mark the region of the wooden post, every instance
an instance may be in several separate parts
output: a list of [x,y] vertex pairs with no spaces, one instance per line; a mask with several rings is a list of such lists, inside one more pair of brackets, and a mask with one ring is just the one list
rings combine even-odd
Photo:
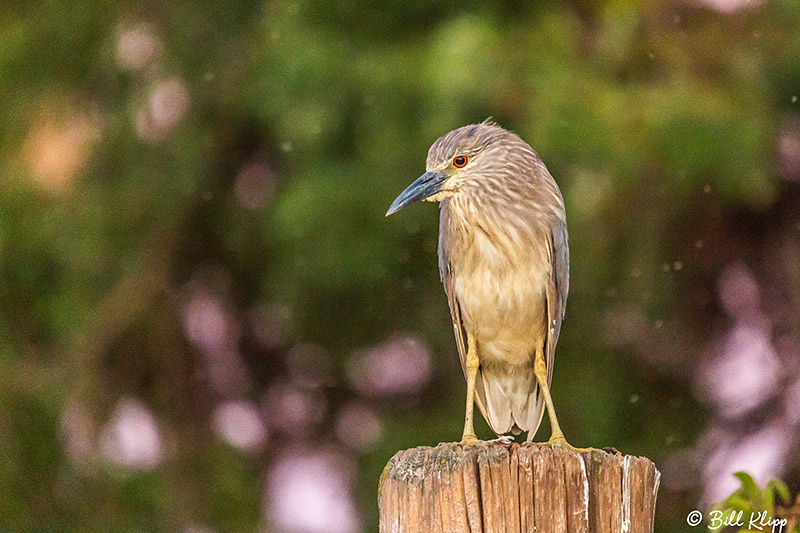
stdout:
[[536,444],[509,444],[493,441],[479,445],[440,444],[434,448],[424,446],[398,452],[386,465],[379,487],[380,533],[448,533],[452,532],[543,533],[607,533],[611,532],[651,533],[660,474],[648,458],[616,455],[597,450],[580,453]]

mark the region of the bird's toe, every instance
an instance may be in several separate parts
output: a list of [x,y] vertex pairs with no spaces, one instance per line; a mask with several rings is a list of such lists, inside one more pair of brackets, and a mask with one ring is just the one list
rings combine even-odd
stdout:
[[578,448],[573,446],[567,442],[563,435],[555,435],[550,438],[546,444],[551,447],[557,447],[577,452],[585,452],[592,451],[592,448]]

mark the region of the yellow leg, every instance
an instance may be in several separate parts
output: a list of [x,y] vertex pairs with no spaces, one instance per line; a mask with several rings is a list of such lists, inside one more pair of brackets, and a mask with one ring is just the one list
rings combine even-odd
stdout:
[[464,444],[473,444],[478,442],[474,429],[473,421],[475,385],[479,366],[479,362],[475,340],[473,336],[468,333],[468,348],[466,356],[466,366],[467,388],[465,420],[461,443]]
[[575,448],[566,441],[557,419],[549,388],[547,381],[547,371],[542,350],[537,350],[534,365],[534,372],[542,394],[543,395],[551,426],[551,436],[547,444],[551,446],[557,446],[578,451],[587,451],[590,449]]

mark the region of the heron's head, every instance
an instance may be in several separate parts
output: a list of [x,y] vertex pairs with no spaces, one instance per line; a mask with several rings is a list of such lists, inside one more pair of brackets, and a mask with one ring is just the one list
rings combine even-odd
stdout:
[[439,201],[492,179],[500,179],[517,174],[523,167],[532,165],[539,158],[532,149],[514,133],[508,131],[489,121],[478,124],[469,125],[453,130],[437,140],[430,148],[427,159],[426,172],[405,189],[395,200],[389,208],[386,215],[390,215],[409,205],[418,201]]

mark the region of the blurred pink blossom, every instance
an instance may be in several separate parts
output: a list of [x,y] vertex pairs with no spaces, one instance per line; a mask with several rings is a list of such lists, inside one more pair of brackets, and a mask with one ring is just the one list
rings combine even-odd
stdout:
[[150,143],[156,143],[164,140],[184,117],[189,108],[190,100],[189,93],[181,79],[175,77],[159,81],[153,84],[148,94],[146,104],[140,108],[137,114],[135,123],[138,136],[143,140]]
[[720,276],[718,286],[719,297],[723,307],[733,320],[734,324],[722,337],[712,344],[714,355],[702,361],[698,368],[695,382],[697,394],[700,398],[715,405],[723,416],[729,418],[740,417],[754,409],[776,394],[784,368],[772,342],[771,333],[772,324],[769,319],[760,309],[760,291],[754,275],[744,264],[737,262],[724,269]]
[[[751,270],[743,263],[737,262],[724,269],[719,278],[718,291],[721,304],[733,322],[732,327],[711,344],[713,355],[699,365],[695,384],[699,398],[711,403],[722,417],[698,441],[697,449],[703,456],[703,498],[708,504],[721,500],[738,487],[740,482],[733,477],[734,472],[746,471],[760,484],[785,473],[797,426],[790,408],[773,410],[771,419],[756,426],[748,423],[747,417],[757,408],[787,397],[781,389],[787,376],[786,364],[779,355],[772,337],[773,324],[769,317],[761,308],[760,288]],[[742,433],[742,427],[749,427],[746,433]]]
[[121,465],[148,470],[154,468],[161,460],[163,453],[163,447],[159,429],[154,415],[138,400],[131,398],[123,398],[118,401],[110,419],[102,429],[100,433],[100,447],[102,455],[107,461]]
[[783,368],[770,341],[769,332],[762,328],[753,326],[737,325],[727,333],[716,356],[704,360],[698,368],[697,377],[698,396],[703,400],[713,403],[724,417],[733,417],[740,416],[763,404],[770,397],[775,394]]
[[348,377],[353,387],[364,395],[375,396],[391,396],[401,394],[411,394],[417,392],[429,381],[432,370],[431,355],[427,344],[417,337],[408,335],[394,337],[366,351],[355,354],[349,362]]
[[208,378],[213,388],[218,392],[224,395],[244,393],[249,383],[245,366],[238,349],[239,332],[238,325],[223,306],[219,299],[203,286],[190,288],[184,310],[183,323],[185,334],[201,357],[203,375]]
[[227,344],[230,327],[230,320],[226,312],[217,300],[209,295],[199,291],[191,297],[184,310],[184,329],[189,340],[199,349],[210,352],[219,351]]
[[718,286],[719,297],[725,311],[731,316],[737,319],[744,319],[751,318],[753,314],[758,313],[760,298],[758,285],[752,272],[742,263],[737,262],[725,268],[720,275]]
[[740,483],[733,475],[736,471],[744,471],[751,475],[758,484],[762,485],[772,478],[781,477],[786,471],[788,455],[792,448],[794,429],[791,425],[776,421],[760,428],[754,432],[743,436],[738,433],[724,429],[712,427],[701,437],[699,447],[709,451],[703,470],[704,485],[703,500],[707,505],[722,500],[739,487]]
[[356,511],[352,493],[352,481],[355,474],[355,463],[349,456],[333,451],[313,451],[305,453],[297,452],[276,460],[268,476],[265,499],[265,514],[273,525],[271,529],[288,533],[348,533],[360,531],[361,521]]
[[341,408],[337,414],[335,425],[336,434],[340,441],[352,449],[359,452],[367,452],[373,450],[379,442],[382,434],[382,424],[380,419],[372,409],[362,403],[350,403]]
[[280,382],[273,385],[267,392],[264,404],[264,408],[270,427],[282,432],[296,437],[305,434],[316,425],[322,422],[327,411],[327,402],[322,392],[306,390],[289,383]]
[[216,431],[226,442],[235,447],[253,451],[263,446],[267,438],[267,429],[257,406],[252,402],[240,400],[223,403],[215,409],[213,416],[214,427]]
[[131,71],[141,70],[150,64],[161,51],[162,45],[161,41],[155,33],[152,25],[145,23],[139,23],[131,27],[123,29],[118,32],[116,51],[116,58],[117,64],[120,68]]
[[744,9],[753,7],[761,4],[764,0],[698,0],[703,4],[710,8],[723,13],[731,14]]

